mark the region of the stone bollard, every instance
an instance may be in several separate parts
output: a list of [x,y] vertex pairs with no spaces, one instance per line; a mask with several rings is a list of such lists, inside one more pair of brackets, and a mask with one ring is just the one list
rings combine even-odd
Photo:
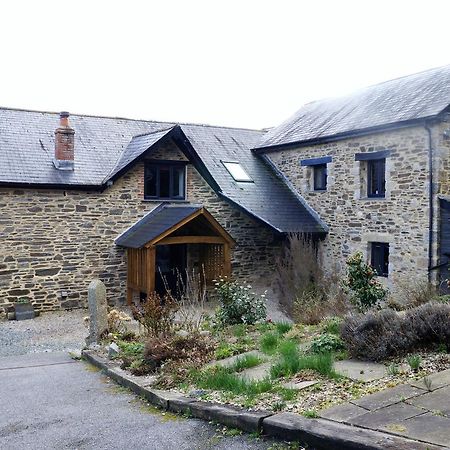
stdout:
[[106,288],[103,282],[99,280],[94,280],[89,284],[88,291],[88,302],[90,326],[90,333],[86,340],[87,346],[93,343],[97,343],[108,328],[107,317],[108,312],[107,311]]

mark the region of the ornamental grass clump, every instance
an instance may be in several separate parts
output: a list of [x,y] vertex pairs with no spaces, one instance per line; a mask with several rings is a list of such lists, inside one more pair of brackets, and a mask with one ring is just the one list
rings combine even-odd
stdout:
[[236,281],[230,281],[224,278],[220,278],[215,284],[220,303],[220,307],[216,314],[216,318],[221,325],[250,324],[254,324],[266,318],[265,294],[259,295],[252,291],[251,285],[243,285]]
[[375,306],[386,298],[388,292],[376,278],[378,273],[369,265],[364,262],[362,253],[358,252],[348,258],[346,262],[347,268],[347,276],[344,281],[344,285],[348,290],[350,295],[350,299],[361,313]]

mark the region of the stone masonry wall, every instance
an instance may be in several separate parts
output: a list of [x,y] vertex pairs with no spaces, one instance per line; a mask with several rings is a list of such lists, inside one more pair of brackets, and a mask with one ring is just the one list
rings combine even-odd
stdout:
[[[389,276],[386,282],[392,290],[400,279],[426,279],[428,263],[428,216],[429,212],[428,195],[428,136],[424,127],[414,127],[338,141],[321,145],[302,147],[267,154],[280,170],[285,174],[308,203],[328,225],[330,230],[323,246],[323,256],[325,267],[329,270],[343,271],[347,257],[357,251],[361,251],[369,258],[370,242],[388,242],[390,247]],[[386,199],[366,198],[366,184],[367,176],[364,162],[355,161],[355,153],[367,153],[390,149],[391,153],[386,160]],[[328,173],[328,185],[326,191],[312,191],[312,167],[300,167],[300,159],[332,156],[332,162],[327,165]]]
[[[117,236],[160,202],[143,200],[143,186],[144,164],[140,162],[103,192],[90,192],[71,190],[0,188],[0,309],[21,297],[30,298],[39,310],[77,307],[86,305],[88,284],[94,278],[100,278],[107,286],[109,304],[120,304],[125,300],[126,274],[126,251],[114,245],[113,241]],[[265,276],[272,271],[271,264],[278,247],[269,231],[220,199],[216,195],[193,167],[188,164],[187,175],[187,200],[203,204],[230,233],[237,242],[232,262],[235,275],[241,278],[252,279]],[[172,143],[152,155],[152,159],[180,160],[186,158]]]

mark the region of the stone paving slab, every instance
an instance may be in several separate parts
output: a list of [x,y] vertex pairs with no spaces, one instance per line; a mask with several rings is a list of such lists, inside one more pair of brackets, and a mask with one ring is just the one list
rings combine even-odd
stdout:
[[398,403],[378,410],[372,411],[353,417],[348,420],[349,423],[367,428],[376,429],[380,430],[381,428],[389,425],[390,424],[396,424],[403,420],[422,414],[424,414],[424,410],[405,403]]
[[446,417],[437,416],[430,413],[426,413],[421,415],[410,418],[403,421],[399,421],[396,427],[390,426],[381,427],[382,430],[408,437],[412,439],[416,439],[438,445],[447,447],[450,446],[450,419]]
[[287,389],[300,390],[301,390],[314,385],[318,383],[318,381],[316,380],[309,380],[311,381],[307,381],[287,382],[282,384],[283,387]]
[[410,399],[408,403],[428,410],[433,412],[440,413],[450,416],[450,385],[437,390],[423,394],[418,397]]
[[257,350],[254,350],[246,352],[231,357],[225,358],[221,360],[214,361],[205,365],[205,367],[211,367],[215,366],[228,367],[233,365],[237,360],[241,359],[246,356],[253,355],[258,357],[263,360],[267,359],[266,358],[265,355]]
[[[431,380],[431,385],[430,390],[432,391],[448,385],[450,385],[450,369],[448,369],[443,371],[432,374],[427,377]],[[416,381],[410,382],[411,385],[419,388],[426,389],[424,382],[422,377],[422,379]]]
[[327,409],[320,413],[320,417],[339,422],[348,422],[354,417],[366,414],[368,410],[353,404],[349,403],[338,405]]
[[336,361],[334,364],[334,368],[336,372],[351,379],[361,381],[371,381],[379,379],[386,375],[386,368],[384,365],[372,362],[368,362],[356,360],[343,360],[341,361]]
[[372,411],[388,406],[392,405],[401,401],[424,394],[426,391],[406,384],[402,384],[364,397],[350,402],[356,405]]
[[259,365],[255,367],[247,369],[239,373],[239,377],[240,376],[249,380],[255,381],[259,381],[269,377],[270,375],[270,369],[272,364],[271,362],[267,362]]

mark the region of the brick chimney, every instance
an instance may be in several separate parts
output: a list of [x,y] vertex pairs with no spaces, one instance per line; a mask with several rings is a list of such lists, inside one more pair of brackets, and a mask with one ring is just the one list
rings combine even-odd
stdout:
[[62,170],[74,170],[74,137],[75,131],[69,125],[69,112],[60,112],[60,125],[55,131],[55,153],[54,164],[57,169]]

